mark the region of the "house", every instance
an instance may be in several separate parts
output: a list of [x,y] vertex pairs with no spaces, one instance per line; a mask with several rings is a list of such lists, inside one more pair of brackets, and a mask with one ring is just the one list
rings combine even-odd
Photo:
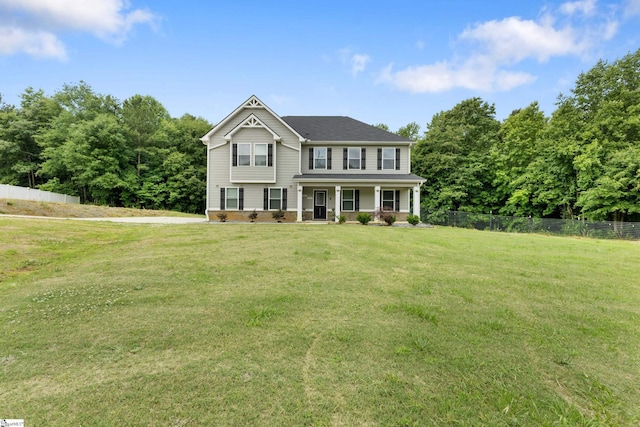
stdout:
[[215,220],[218,213],[225,212],[229,220],[248,221],[248,215],[255,210],[258,214],[257,220],[272,220],[272,212],[280,209],[285,211],[285,221],[330,220],[344,214],[349,221],[355,221],[359,212],[373,212],[382,209],[393,210],[400,222],[411,212],[419,216],[420,187],[424,179],[411,173],[410,156],[414,142],[348,117],[338,116],[279,116],[255,96],[251,96],[200,139],[207,147],[206,214],[209,220]]

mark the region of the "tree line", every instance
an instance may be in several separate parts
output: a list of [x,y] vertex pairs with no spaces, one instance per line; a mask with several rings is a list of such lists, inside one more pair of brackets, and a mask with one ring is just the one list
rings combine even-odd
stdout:
[[501,123],[495,119],[495,107],[479,98],[466,99],[451,109],[434,115],[423,134],[415,122],[398,130],[398,134],[417,141],[412,151],[412,171],[426,179],[422,189],[422,209],[431,212],[449,210],[522,216],[560,218],[586,218],[595,220],[640,221],[640,49],[612,63],[600,60],[591,70],[580,74],[569,94],[558,96],[555,111],[547,118],[536,102],[515,111]]
[[0,183],[31,187],[80,197],[82,203],[154,209],[165,209],[196,213],[203,213],[205,201],[206,169],[206,149],[199,139],[212,125],[204,119],[187,114],[173,119],[159,101],[150,96],[135,95],[121,102],[112,96],[95,93],[88,84],[82,82],[74,85],[65,85],[51,97],[45,96],[44,91],[27,88],[21,96],[20,107],[13,106],[0,102]]
[[[640,220],[640,54],[639,50],[611,63],[601,60],[590,70],[580,74],[569,94],[559,96],[553,113],[547,118],[536,102],[515,111],[501,122],[496,119],[494,106],[477,97],[461,101],[451,109],[435,114],[421,135],[418,123],[410,123],[395,132],[417,142],[412,151],[412,171],[426,179],[421,192],[422,209],[433,212],[448,210],[523,216],[604,220]],[[0,102],[0,182],[80,196],[82,202],[118,206],[202,212],[205,204],[206,152],[199,139],[213,126],[205,120],[188,114],[173,119],[158,101],[149,96],[135,95],[122,102],[109,95],[96,94],[84,81],[74,85],[65,85],[50,98],[41,90],[25,89],[18,107]]]

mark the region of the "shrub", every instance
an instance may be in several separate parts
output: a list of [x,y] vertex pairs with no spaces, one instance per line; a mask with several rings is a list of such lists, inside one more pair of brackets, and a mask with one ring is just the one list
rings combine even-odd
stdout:
[[339,219],[339,223],[341,224],[346,222],[346,216],[344,215],[340,215],[338,219]]
[[248,216],[251,222],[254,222],[258,215],[258,214],[255,209],[250,213],[249,212]]
[[285,212],[281,209],[278,210],[273,212],[272,214],[273,220],[274,218],[277,222],[281,222],[285,215]]
[[374,215],[384,222],[388,225],[390,226],[396,221],[396,217],[391,209],[387,208],[382,208],[376,211],[375,211]]
[[217,215],[218,219],[219,217],[220,222],[226,222],[227,217],[227,213],[225,212],[219,212]]
[[366,225],[372,220],[372,216],[370,213],[362,212],[357,214],[357,219],[362,225]]
[[417,215],[409,214],[407,217],[407,222],[414,226],[418,224],[420,221],[419,217]]

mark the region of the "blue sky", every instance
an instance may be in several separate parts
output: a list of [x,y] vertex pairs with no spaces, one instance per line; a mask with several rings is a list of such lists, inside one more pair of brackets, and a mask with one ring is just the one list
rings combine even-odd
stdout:
[[187,112],[216,123],[254,93],[279,115],[347,115],[370,124],[385,123],[393,130],[415,121],[424,129],[435,113],[453,108],[459,101],[477,96],[496,106],[497,118],[503,120],[513,110],[537,101],[548,116],[552,113],[557,96],[569,91],[579,73],[592,67],[598,59],[613,61],[640,48],[640,0],[515,1],[493,0],[302,1],[86,0],[0,0],[0,93],[6,103],[19,105],[19,96],[29,86],[52,95],[66,83],[87,82],[96,92],[113,95],[122,100],[135,94],[150,95],[162,103],[175,118]]

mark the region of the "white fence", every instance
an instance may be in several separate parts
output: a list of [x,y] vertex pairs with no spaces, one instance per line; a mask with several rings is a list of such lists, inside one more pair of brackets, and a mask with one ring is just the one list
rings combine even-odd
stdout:
[[65,195],[31,188],[0,184],[0,198],[22,200],[29,200],[64,203],[71,203],[80,204],[80,198],[76,196]]

